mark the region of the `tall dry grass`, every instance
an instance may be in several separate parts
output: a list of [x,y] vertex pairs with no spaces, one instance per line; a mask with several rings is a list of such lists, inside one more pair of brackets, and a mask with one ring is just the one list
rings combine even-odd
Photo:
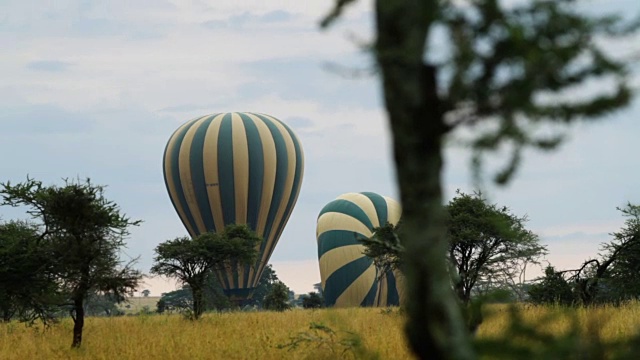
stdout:
[[[70,350],[72,323],[67,319],[45,331],[41,328],[30,328],[18,323],[0,324],[0,359],[150,359],[154,358],[171,359],[335,359],[341,355],[344,348],[337,342],[350,338],[346,331],[358,333],[364,348],[379,355],[381,359],[411,359],[403,334],[404,317],[395,309],[390,311],[374,308],[355,308],[327,310],[295,310],[282,313],[262,312],[207,314],[198,322],[184,320],[180,315],[160,315],[108,318],[88,318],[86,324],[82,349]],[[540,331],[559,337],[571,330],[574,322],[584,338],[596,336],[606,342],[626,340],[636,335],[640,325],[640,303],[633,303],[620,307],[606,306],[602,307],[570,309],[555,307],[520,306],[520,313],[525,323],[534,324]],[[486,308],[487,315],[478,332],[478,339],[511,338],[507,331],[510,317],[507,306],[493,305]],[[321,333],[309,330],[310,323],[322,323],[337,332],[334,342]],[[288,343],[301,334],[312,341],[291,350],[277,347]],[[354,358],[348,351],[346,358]]]
[[[67,319],[45,331],[28,328],[21,324],[15,323],[0,325],[0,359],[151,359],[155,358],[168,359],[304,359],[335,358],[343,349],[337,342],[348,335],[340,331],[353,331],[361,337],[364,347],[377,353],[384,359],[401,359],[410,358],[402,333],[403,319],[397,312],[385,314],[379,309],[341,309],[337,310],[295,310],[282,313],[262,312],[207,314],[197,322],[187,321],[178,315],[159,315],[132,317],[102,318],[87,318],[82,349],[70,350],[72,322]],[[309,332],[309,326],[312,322],[324,324],[337,332],[336,343],[328,341],[318,349],[319,342],[315,341],[292,350],[280,349],[276,345],[285,344],[301,332]]]

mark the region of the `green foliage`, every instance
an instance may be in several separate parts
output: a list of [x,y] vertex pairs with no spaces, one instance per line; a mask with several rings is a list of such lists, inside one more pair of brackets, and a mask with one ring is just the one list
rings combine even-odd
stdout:
[[541,280],[531,285],[528,291],[529,297],[529,301],[534,304],[552,304],[569,305],[573,304],[575,300],[571,285],[566,280],[561,273],[557,272],[554,267],[549,265],[545,270],[545,275]]
[[385,225],[373,229],[372,237],[360,239],[365,247],[364,254],[373,259],[379,274],[383,275],[390,271],[400,270],[402,266],[402,255],[404,248],[401,242],[401,238],[399,234],[400,230],[400,223],[395,225],[387,222]]
[[13,185],[8,182],[0,185],[3,204],[15,207],[22,206],[27,207],[27,213],[38,223],[39,229],[37,244],[47,255],[47,259],[43,259],[41,272],[55,279],[55,298],[65,300],[60,303],[50,304],[50,296],[45,296],[47,305],[71,306],[71,315],[74,321],[74,330],[72,348],[81,346],[85,312],[85,302],[91,294],[109,294],[117,302],[122,301],[135,290],[141,277],[141,273],[132,268],[133,261],[123,265],[119,258],[120,252],[125,245],[125,239],[129,234],[129,227],[138,225],[140,221],[133,221],[122,213],[115,203],[106,199],[104,195],[104,187],[92,184],[89,179],[77,182],[66,180],[63,186],[44,186],[41,182],[29,178],[24,182]]
[[289,309],[292,307],[289,303],[289,289],[284,283],[280,281],[276,281],[273,285],[269,293],[265,297],[263,302],[263,306],[266,310],[279,311],[284,311]]
[[184,309],[189,309],[193,307],[193,298],[191,289],[188,285],[184,285],[181,289],[176,290],[162,294],[157,304],[157,312],[162,313],[166,311],[170,312],[175,310],[180,311]]
[[[493,0],[461,1],[448,0],[433,1],[376,0],[375,5],[375,43],[371,48],[379,71],[392,134],[394,155],[403,211],[404,244],[406,251],[404,271],[407,279],[408,313],[407,331],[410,343],[417,356],[424,358],[474,359],[474,355],[463,327],[462,317],[449,292],[444,259],[446,251],[446,227],[443,221],[441,173],[444,161],[442,153],[446,138],[457,129],[470,130],[455,132],[473,151],[472,166],[478,179],[486,152],[508,154],[508,161],[495,175],[494,180],[501,185],[508,182],[519,166],[524,150],[528,148],[547,150],[557,148],[563,139],[561,130],[565,125],[584,119],[596,119],[630,104],[632,95],[629,86],[629,65],[625,59],[617,59],[603,49],[603,45],[637,30],[638,24],[625,25],[619,18],[598,13],[592,16],[582,13],[575,0],[539,0],[508,2]],[[437,59],[432,36],[434,28],[443,29],[446,51],[443,59]],[[336,0],[334,8],[320,24],[324,27],[330,25],[353,0]],[[598,80],[609,80],[613,85],[613,91],[607,86],[597,87],[580,97],[570,96],[572,91]]]
[[118,302],[111,293],[103,294],[91,293],[87,298],[85,302],[85,314],[88,316],[114,316],[125,315],[117,306]]
[[[546,248],[539,244],[539,237],[524,227],[527,218],[515,216],[508,208],[487,203],[480,193],[470,195],[458,191],[456,196],[445,207],[447,223],[448,255],[454,271],[453,282],[458,297],[464,304],[468,304],[480,284],[487,288],[475,293],[479,294],[501,288],[513,291],[518,287],[514,280],[526,264],[537,263],[540,257],[546,253]],[[379,273],[402,268],[404,249],[401,240],[400,225],[387,224],[375,229],[372,238],[361,240],[366,247],[365,255],[373,258]]]
[[180,237],[160,243],[155,249],[156,255],[151,271],[153,274],[176,278],[184,284],[188,284],[192,293],[193,309],[193,318],[198,319],[206,308],[206,286],[214,271],[225,271],[231,267],[232,263],[243,264],[253,264],[257,256],[256,246],[262,241],[247,225],[227,225],[221,233],[205,233],[193,239],[186,237]]
[[258,283],[250,299],[247,301],[247,305],[254,305],[260,307],[264,307],[263,305],[265,297],[271,292],[274,285],[275,284],[280,281],[276,273],[273,269],[271,264],[265,265],[265,267]]
[[607,303],[618,304],[626,300],[636,299],[640,298],[640,276],[638,272],[640,268],[640,207],[630,204],[620,210],[626,219],[624,227],[619,232],[614,232],[612,241],[602,246],[603,252],[599,257],[585,261],[580,268],[573,270],[556,271],[551,267],[547,268],[544,278],[532,285],[529,291],[532,302],[537,303],[559,302],[563,304],[573,303],[584,306]]
[[[592,16],[581,13],[575,1],[568,0],[553,1],[545,0],[523,1],[509,7],[495,0],[472,1],[470,9],[450,1],[441,1],[438,16],[433,25],[444,27],[450,36],[452,48],[451,57],[438,68],[451,74],[442,84],[445,94],[446,112],[450,112],[456,118],[455,125],[475,125],[479,123],[493,123],[492,130],[476,131],[469,141],[475,151],[472,163],[478,174],[484,152],[497,151],[506,146],[511,148],[511,158],[504,168],[496,174],[495,180],[502,184],[509,180],[519,165],[523,149],[528,147],[544,150],[555,149],[564,139],[559,130],[562,126],[581,119],[596,119],[631,104],[632,94],[628,82],[628,64],[605,51],[601,42],[594,39],[612,39],[622,37],[637,29],[637,25],[625,26],[620,17],[607,14]],[[567,94],[593,80],[613,80],[614,90],[596,89],[578,98]],[[557,125],[553,134],[536,131],[543,123]]]
[[302,304],[303,308],[308,309],[315,309],[324,307],[324,300],[321,295],[316,292],[310,292],[306,295],[302,295]]
[[518,269],[518,264],[524,262],[535,263],[540,257],[546,253],[546,248],[539,244],[539,237],[525,228],[526,217],[519,217],[515,215],[507,208],[488,203],[479,192],[472,195],[458,191],[457,196],[453,198],[445,208],[447,215],[447,235],[449,242],[448,258],[456,272],[454,279],[454,287],[459,298],[465,304],[470,301],[474,287],[481,281],[498,283],[510,281],[517,275],[514,271]]
[[[604,300],[617,302],[632,299],[638,299],[640,296],[640,206],[629,204],[623,208],[619,208],[625,218],[625,224],[621,230],[612,234],[613,238],[611,242],[603,245],[603,259],[609,259],[611,262],[607,269],[598,295]],[[601,265],[606,264],[604,260]]]
[[313,347],[310,351],[310,358],[325,359],[367,359],[372,360],[380,358],[378,354],[372,352],[365,347],[359,335],[350,331],[335,331],[329,327],[321,323],[312,322],[309,327],[309,331],[300,332],[294,336],[290,337],[290,342],[277,345],[277,348],[291,351],[302,346]]
[[7,322],[15,318],[23,321],[32,322],[39,319],[47,323],[54,320],[55,308],[51,305],[63,300],[58,298],[58,289],[52,269],[54,265],[51,261],[47,249],[39,244],[39,230],[37,226],[26,222],[18,221],[11,221],[0,225],[0,315],[2,321]]
[[166,300],[161,297],[157,302],[156,305],[156,311],[158,314],[162,314],[166,311],[168,310],[167,304]]

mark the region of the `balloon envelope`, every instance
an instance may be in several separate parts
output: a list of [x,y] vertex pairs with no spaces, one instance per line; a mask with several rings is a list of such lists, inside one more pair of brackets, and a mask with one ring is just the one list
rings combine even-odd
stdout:
[[173,205],[192,238],[206,232],[221,232],[227,224],[246,224],[265,240],[260,245],[257,263],[250,266],[234,266],[226,272],[217,272],[226,294],[242,298],[248,297],[257,285],[261,274],[271,255],[297,200],[302,181],[304,160],[300,142],[288,126],[272,116],[261,114],[235,112],[209,115],[193,119],[184,124],[173,133],[165,148],[163,168],[165,183]]
[[364,255],[365,248],[359,239],[372,237],[374,228],[383,226],[388,222],[395,225],[399,221],[401,214],[400,204],[394,200],[371,192],[343,194],[325,206],[320,213],[317,223],[317,233],[318,253],[323,293],[327,306],[345,307],[354,306],[388,306],[400,304],[399,279],[396,273],[389,271],[380,278],[372,259]]

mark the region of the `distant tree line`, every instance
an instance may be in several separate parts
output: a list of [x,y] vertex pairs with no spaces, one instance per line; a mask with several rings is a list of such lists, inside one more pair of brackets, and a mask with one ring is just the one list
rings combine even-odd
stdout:
[[578,269],[558,270],[551,265],[546,267],[544,276],[528,288],[531,302],[539,304],[552,303],[571,305],[617,304],[629,300],[636,300],[640,298],[640,206],[629,204],[620,210],[626,219],[623,228],[616,232],[612,233],[612,240],[602,245],[602,252],[596,258],[585,260]]
[[[286,310],[294,304],[291,300],[291,290],[280,280],[270,264],[265,267],[259,282],[250,299],[246,300],[243,304],[244,309],[252,308],[270,310]],[[236,308],[237,304],[233,303],[224,293],[219,280],[213,273],[209,273],[205,284],[203,288],[203,311],[218,311]],[[157,303],[157,312],[162,313],[176,311],[193,311],[193,293],[190,288],[189,284],[185,284],[182,288],[171,292],[163,293]]]
[[[540,244],[538,236],[524,227],[528,218],[515,215],[506,207],[488,203],[481,193],[468,194],[458,191],[456,196],[444,207],[448,246],[446,257],[448,263],[451,287],[463,305],[468,305],[474,296],[481,296],[499,289],[513,292],[515,297],[520,300],[524,300],[524,270],[532,264],[539,264],[542,258],[547,252],[546,247]],[[372,237],[364,240],[365,254],[371,257],[381,274],[389,270],[404,270],[404,261],[403,230],[402,221],[397,225],[387,224],[375,229]]]
[[[524,301],[536,304],[558,304],[575,306],[601,304],[619,304],[627,300],[640,299],[640,206],[629,204],[620,210],[626,219],[624,228],[612,234],[612,240],[602,245],[602,252],[598,257],[586,260],[578,269],[559,270],[549,264],[545,269],[542,277],[529,281],[525,279],[526,269],[532,265],[540,266],[542,259],[547,252],[546,247],[540,244],[538,236],[524,227],[527,219],[513,214],[508,208],[488,203],[480,193],[470,194],[460,192],[445,206],[448,246],[447,258],[450,270],[451,286],[463,307],[469,311],[473,298],[485,301]],[[376,228],[372,237],[363,241],[366,248],[365,253],[372,258],[380,272],[390,270],[404,270],[404,248],[402,244],[402,221],[396,226],[389,224]],[[466,312],[471,327],[476,328],[478,319],[471,321],[472,314]]]

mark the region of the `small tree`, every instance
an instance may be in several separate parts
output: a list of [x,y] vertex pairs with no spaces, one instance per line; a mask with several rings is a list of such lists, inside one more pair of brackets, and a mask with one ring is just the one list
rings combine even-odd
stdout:
[[566,280],[561,272],[556,271],[553,266],[549,265],[545,270],[545,273],[544,277],[534,284],[531,285],[528,291],[529,297],[529,301],[535,304],[556,304],[569,305],[574,303],[574,297],[571,286]]
[[24,321],[42,320],[46,323],[53,318],[54,309],[51,304],[59,302],[57,284],[52,270],[53,266],[50,255],[45,248],[39,245],[39,238],[38,229],[35,225],[20,221],[12,221],[0,225],[0,316],[2,321],[7,322],[14,318]]
[[280,281],[276,273],[271,264],[268,264],[264,269],[258,284],[255,289],[249,302],[250,305],[256,305],[260,307],[264,307],[263,303],[266,296],[272,291],[273,287],[276,283]]
[[[523,283],[524,271],[528,263],[538,263],[539,258],[546,253],[546,248],[539,244],[539,237],[525,228],[526,218],[514,216],[507,208],[487,203],[480,193],[471,195],[458,192],[445,208],[448,240],[448,257],[453,267],[452,280],[456,293],[463,304],[468,305],[474,290],[479,283],[492,285],[495,287],[521,291],[517,285]],[[373,259],[379,273],[383,274],[390,270],[402,269],[405,249],[402,245],[400,227],[388,224],[375,230],[371,238],[362,240],[366,248],[365,254]],[[518,284],[514,279],[518,278]]]
[[170,311],[175,310],[186,310],[184,309],[193,310],[193,299],[192,292],[189,285],[185,284],[182,288],[166,293],[162,293],[161,297],[157,304],[158,312]]
[[167,309],[167,305],[165,300],[161,298],[157,301],[156,306],[156,312],[160,314],[163,314]]
[[539,244],[539,237],[525,228],[526,217],[517,217],[507,208],[487,203],[480,193],[471,195],[458,192],[457,196],[452,199],[446,207],[446,211],[448,220],[449,258],[455,271],[454,280],[454,288],[459,298],[464,304],[468,304],[471,299],[472,292],[478,281],[500,279],[505,277],[511,279],[516,276],[519,268],[517,264],[524,261],[535,262],[546,253],[546,248]]
[[39,181],[28,178],[26,182],[13,185],[7,182],[0,185],[4,204],[12,206],[24,206],[28,208],[27,213],[40,223],[42,230],[39,234],[38,244],[44,248],[48,254],[51,274],[55,277],[58,291],[66,299],[65,303],[59,305],[70,306],[70,312],[74,322],[72,347],[76,348],[81,346],[85,315],[85,301],[91,293],[111,294],[117,302],[123,301],[126,295],[132,294],[141,278],[140,272],[131,268],[133,262],[123,265],[119,259],[120,251],[125,245],[124,239],[129,235],[128,227],[138,225],[140,221],[133,221],[121,213],[117,205],[104,197],[104,187],[92,184],[89,179],[83,182],[65,181],[64,186],[45,186]]
[[150,294],[150,290],[146,289],[141,292],[143,296],[144,297],[148,297]]
[[364,254],[372,259],[381,277],[389,271],[401,270],[403,255],[404,248],[401,242],[399,233],[400,227],[400,223],[396,224],[387,223],[380,227],[374,228],[373,235],[369,238],[364,238],[360,239],[365,246]]
[[254,263],[257,255],[256,247],[262,240],[247,225],[228,225],[222,233],[205,233],[193,239],[186,237],[181,237],[161,243],[155,248],[156,256],[150,273],[176,278],[184,284],[188,284],[192,293],[193,305],[193,318],[198,319],[202,314],[205,308],[205,289],[208,277],[212,271],[229,269],[233,260],[241,265]]
[[640,297],[640,276],[638,272],[640,268],[640,206],[627,204],[627,206],[619,209],[626,218],[624,227],[619,231],[612,234],[614,240],[602,246],[603,252],[599,257],[585,261],[579,269],[561,271],[564,274],[573,274],[566,279],[575,286],[575,298],[581,305],[590,305],[596,302],[618,302],[625,299],[636,298]]
[[279,311],[284,311],[290,309],[289,298],[289,294],[290,290],[282,281],[276,281],[270,291],[265,298],[263,304],[264,308],[268,310]]
[[306,295],[302,295],[302,304],[303,308],[307,309],[311,309],[322,308],[324,304],[324,301],[322,297],[316,292],[310,292]]

